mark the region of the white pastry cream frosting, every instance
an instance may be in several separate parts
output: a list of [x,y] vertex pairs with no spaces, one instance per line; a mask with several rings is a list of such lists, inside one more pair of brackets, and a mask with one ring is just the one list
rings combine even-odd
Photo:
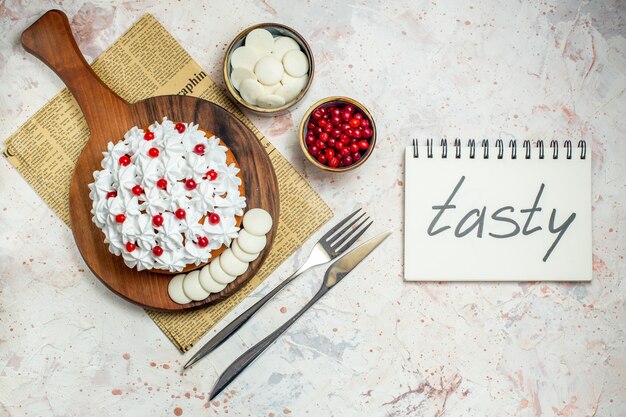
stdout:
[[124,135],[124,139],[116,144],[109,142],[101,164],[102,169],[93,173],[94,181],[89,186],[92,203],[92,220],[104,233],[110,252],[123,258],[126,266],[140,270],[157,268],[177,273],[188,265],[205,263],[211,258],[211,251],[230,244],[238,235],[235,216],[242,216],[247,201],[238,191],[242,181],[238,174],[240,169],[233,163],[227,164],[227,148],[220,144],[220,139],[214,136],[209,137],[193,123],[175,123],[164,117],[162,123],[155,122],[147,131],[134,127]]

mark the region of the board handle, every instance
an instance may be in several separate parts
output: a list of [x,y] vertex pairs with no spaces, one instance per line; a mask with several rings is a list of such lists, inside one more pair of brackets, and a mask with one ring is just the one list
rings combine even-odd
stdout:
[[25,50],[37,57],[46,64],[58,75],[68,88],[80,106],[89,127],[92,131],[100,124],[107,121],[102,119],[112,112],[129,112],[129,104],[103,83],[84,58],[77,45],[66,14],[59,10],[49,10],[22,33],[21,42]]

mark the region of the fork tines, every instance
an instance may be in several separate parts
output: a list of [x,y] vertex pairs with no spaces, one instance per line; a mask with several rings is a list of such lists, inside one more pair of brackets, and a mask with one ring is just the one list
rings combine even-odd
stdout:
[[370,218],[363,212],[355,218],[354,217],[362,210],[359,208],[336,225],[319,240],[329,254],[338,255],[345,251],[347,249],[370,227],[373,222],[371,220],[367,225],[366,223]]

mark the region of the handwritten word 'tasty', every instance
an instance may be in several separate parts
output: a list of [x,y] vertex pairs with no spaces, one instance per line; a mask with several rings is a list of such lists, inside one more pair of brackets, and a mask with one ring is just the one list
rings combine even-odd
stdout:
[[[518,234],[529,235],[542,230],[541,226],[530,227],[535,213],[543,211],[539,204],[545,186],[542,182],[539,189],[532,207],[519,210],[519,213],[527,214],[526,220],[522,228],[514,218],[507,216],[506,212],[515,213],[515,208],[511,206],[504,206],[497,209],[490,216],[493,221],[511,224],[511,232],[504,234],[488,233],[489,237],[500,239],[512,238]],[[482,209],[475,208],[466,213],[461,219],[454,230],[455,238],[461,238],[476,230],[476,236],[482,239],[487,207],[483,205]],[[456,209],[456,205],[451,203],[465,180],[465,176],[462,176],[444,205],[431,206],[437,213],[429,225],[427,232],[429,236],[434,236],[452,227],[448,225],[442,226],[436,229],[437,223],[441,220],[446,210]],[[557,235],[555,239],[543,257],[545,263],[577,215],[573,212],[560,226],[555,225],[557,209],[552,209],[548,226],[549,232]],[[476,217],[469,227],[465,225],[472,217]]]

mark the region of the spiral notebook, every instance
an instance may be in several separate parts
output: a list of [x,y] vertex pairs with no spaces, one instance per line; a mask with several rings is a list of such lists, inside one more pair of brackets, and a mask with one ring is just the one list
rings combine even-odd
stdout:
[[416,141],[406,149],[405,177],[405,281],[589,281],[592,277],[591,196],[591,165],[585,141],[580,141],[574,146],[571,141],[545,143],[525,141],[519,144],[515,141],[455,141],[449,144],[445,139],[436,144],[429,140],[421,144]]

